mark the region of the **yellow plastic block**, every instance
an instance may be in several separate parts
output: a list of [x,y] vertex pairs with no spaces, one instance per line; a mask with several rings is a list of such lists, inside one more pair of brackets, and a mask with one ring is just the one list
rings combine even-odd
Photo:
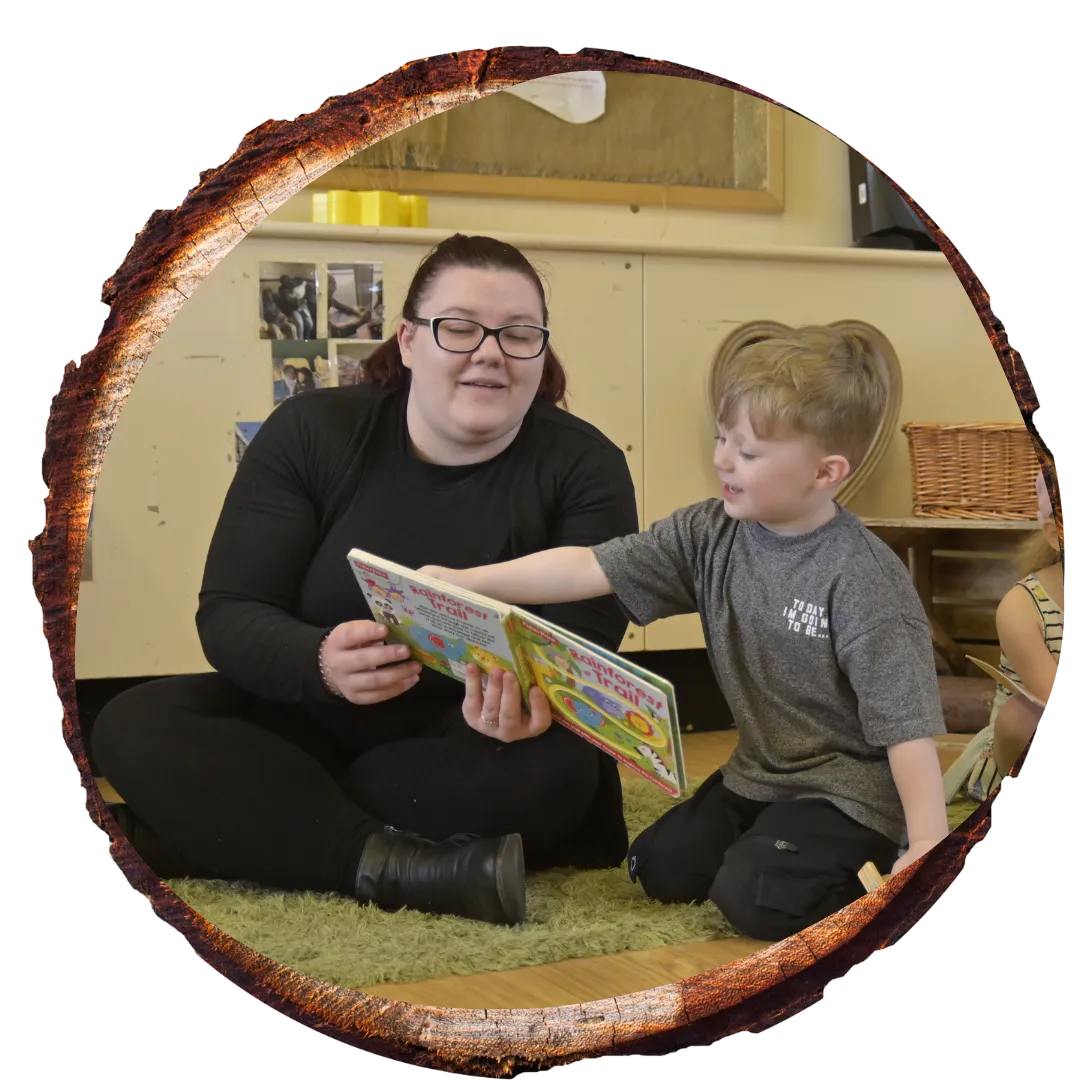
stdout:
[[427,227],[428,219],[428,199],[418,196],[400,196],[396,193],[387,191],[365,191],[332,190],[323,192],[315,192],[312,196],[312,222],[347,225]]
[[369,226],[398,226],[401,222],[400,198],[395,192],[381,191],[366,191],[358,193],[361,203],[361,224]]
[[340,190],[318,191],[312,194],[312,222],[343,225],[348,224],[360,224],[362,215],[358,192]]
[[425,197],[413,195],[400,196],[400,204],[402,208],[401,224],[419,228],[426,228],[428,224],[428,201]]

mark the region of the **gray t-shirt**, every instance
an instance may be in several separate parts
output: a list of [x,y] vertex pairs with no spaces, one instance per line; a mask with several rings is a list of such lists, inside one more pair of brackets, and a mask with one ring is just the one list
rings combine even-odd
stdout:
[[671,615],[700,613],[712,668],[736,720],[740,743],[723,772],[726,787],[745,798],[768,802],[811,797],[826,798],[850,817],[902,844],[907,841],[903,811],[887,758],[887,746],[945,732],[928,621],[906,568],[894,553],[843,507],[829,522],[809,533],[793,536],[777,535],[758,523],[735,521],[725,513],[722,500],[712,499],[679,510],[640,533],[612,540],[592,548],[626,614],[641,626]]

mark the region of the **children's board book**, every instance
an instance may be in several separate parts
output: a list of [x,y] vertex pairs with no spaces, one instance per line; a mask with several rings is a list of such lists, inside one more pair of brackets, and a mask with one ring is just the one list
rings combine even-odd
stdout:
[[479,667],[482,679],[497,667],[516,674],[525,702],[533,685],[539,686],[550,702],[552,717],[677,799],[685,790],[686,781],[674,693],[671,683],[627,660],[531,613],[432,578],[355,548],[347,557],[375,619],[389,627],[388,639],[408,646],[414,660],[464,683],[468,663]]

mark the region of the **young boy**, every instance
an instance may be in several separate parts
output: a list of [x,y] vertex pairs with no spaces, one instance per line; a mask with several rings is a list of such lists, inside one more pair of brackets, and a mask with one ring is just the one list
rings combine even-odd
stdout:
[[[738,724],[739,745],[728,763],[642,833],[629,848],[629,874],[655,899],[672,902],[713,900],[742,934],[777,941],[838,910],[864,892],[856,873],[870,859],[884,872],[900,870],[929,851],[948,831],[939,763],[933,737],[944,729],[928,622],[906,569],[893,552],[834,501],[835,492],[866,455],[884,412],[886,389],[873,359],[859,339],[809,327],[788,338],[752,343],[725,368],[718,394],[715,463],[723,495],[677,511],[644,531],[590,548],[563,547],[500,564],[460,571],[428,566],[424,571],[505,602],[529,605],[571,601],[613,593],[629,618],[640,625],[678,614],[700,612],[711,665]],[[489,679],[483,711],[498,716],[502,680]]]

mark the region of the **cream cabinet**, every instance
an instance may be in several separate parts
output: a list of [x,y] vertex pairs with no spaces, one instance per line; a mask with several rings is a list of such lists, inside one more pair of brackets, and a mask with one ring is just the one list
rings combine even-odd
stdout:
[[[637,490],[642,525],[717,491],[710,464],[711,426],[705,391],[709,363],[725,334],[748,319],[770,319],[793,324],[855,318],[870,322],[890,337],[904,369],[903,419],[942,420],[1017,419],[1016,403],[969,301],[943,257],[911,253],[869,253],[829,249],[746,251],[665,248],[564,237],[508,237],[528,254],[549,284],[553,344],[567,368],[571,409],[598,427],[625,452]],[[270,343],[259,338],[259,264],[265,262],[382,262],[386,314],[398,313],[414,268],[437,236],[283,223],[263,226],[239,244],[195,290],[148,359],[124,407],[105,457],[95,498],[91,576],[80,588],[75,669],[80,679],[207,671],[193,622],[205,553],[234,465],[234,423],[264,419],[272,407]],[[858,494],[855,510],[877,516],[903,516],[911,511],[906,449],[899,432],[872,482]],[[628,631],[624,650],[692,648],[703,643],[697,617],[683,617]]]

